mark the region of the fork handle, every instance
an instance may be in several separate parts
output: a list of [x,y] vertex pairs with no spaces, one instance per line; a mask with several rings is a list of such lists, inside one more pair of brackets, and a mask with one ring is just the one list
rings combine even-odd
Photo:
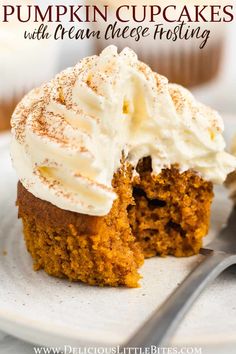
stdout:
[[192,305],[209,283],[211,282],[228,267],[236,263],[236,255],[230,255],[222,252],[206,250],[208,254],[205,257],[200,263],[187,277],[166,301],[147,321],[123,347],[149,347],[153,345],[158,346],[168,343],[172,335],[183,318]]

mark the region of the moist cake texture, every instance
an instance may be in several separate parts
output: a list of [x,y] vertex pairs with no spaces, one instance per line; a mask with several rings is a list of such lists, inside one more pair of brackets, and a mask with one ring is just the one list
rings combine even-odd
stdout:
[[216,112],[196,101],[189,91],[180,86],[168,83],[167,79],[155,73],[146,65],[138,60],[134,52],[127,48],[119,54],[116,47],[112,46],[105,49],[100,55],[85,58],[75,66],[60,73],[54,79],[29,93],[18,105],[12,117],[12,130],[13,136],[11,150],[13,164],[19,177],[17,203],[22,221],[27,248],[32,256],[35,270],[44,269],[48,274],[94,285],[137,287],[140,279],[139,268],[147,257],[172,255],[178,257],[189,256],[198,253],[209,227],[210,207],[213,196],[213,183],[222,184],[228,174],[236,168],[236,159],[225,151],[225,144],[222,134],[224,126],[220,117]]
[[197,254],[202,244],[202,239],[207,233],[209,224],[210,206],[213,195],[212,188],[212,183],[204,181],[195,173],[190,171],[180,174],[177,168],[166,169],[156,176],[151,174],[151,167],[150,158],[146,158],[140,162],[137,168],[140,175],[132,180],[132,166],[125,166],[116,173],[113,180],[113,186],[118,196],[107,216],[102,217],[85,215],[63,210],[35,197],[24,188],[20,182],[18,186],[18,196],[19,216],[23,219],[25,241],[34,261],[34,267],[37,271],[42,268],[49,274],[60,277],[67,277],[75,282],[79,280],[94,285],[103,285],[137,287],[140,276],[137,269],[142,265],[144,259],[157,255],[164,256],[169,254],[179,257]]
[[75,281],[79,280],[92,285],[109,285],[113,286],[124,285],[131,287],[136,287],[140,278],[137,270],[142,264],[144,259],[143,254],[131,231],[128,218],[127,208],[133,201],[130,185],[131,181],[131,168],[125,170],[121,170],[114,176],[113,183],[114,188],[119,195],[108,215],[102,217],[85,215],[63,210],[33,196],[19,183],[18,188],[18,197],[19,215],[23,221],[26,245],[34,260],[34,266],[36,270],[43,268],[48,274],[60,277],[65,277]]
[[145,258],[157,255],[165,256],[169,254],[179,257],[188,256],[198,253],[202,245],[202,239],[208,232],[210,212],[210,208],[213,196],[213,184],[205,181],[192,171],[189,170],[181,174],[176,165],[169,169],[165,169],[158,175],[152,175],[150,159],[146,158],[140,162],[137,168],[139,173],[139,177],[134,178],[133,187],[133,194],[135,205],[129,207],[128,211],[130,223],[133,232],[141,246]]

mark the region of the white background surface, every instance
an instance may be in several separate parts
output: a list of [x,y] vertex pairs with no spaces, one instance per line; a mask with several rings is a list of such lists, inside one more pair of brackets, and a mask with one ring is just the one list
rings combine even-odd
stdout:
[[[225,59],[226,60],[226,64],[219,80],[211,84],[206,86],[202,89],[195,90],[196,95],[204,102],[209,104],[222,112],[235,113],[235,120],[236,118],[236,50],[235,46],[236,30],[236,24],[235,22],[231,29],[231,33],[228,45],[227,55]],[[0,354],[29,354],[34,353],[33,346],[7,335],[3,333],[0,333]],[[202,354],[232,354],[236,352],[236,349],[230,345],[226,347],[224,344],[216,344],[215,348],[202,348]],[[71,57],[81,56],[85,55],[91,51],[91,44],[87,42],[87,46],[81,46],[81,43],[79,44],[80,48],[75,49],[69,42],[64,49],[67,53],[71,53]],[[224,286],[228,284],[220,278],[210,287],[214,293],[214,287],[222,281],[222,292],[221,296],[225,297]],[[229,274],[227,277],[228,281],[235,275]],[[65,67],[67,60],[61,63],[61,67]],[[232,315],[236,316],[235,307]],[[215,342],[217,343],[217,337]]]

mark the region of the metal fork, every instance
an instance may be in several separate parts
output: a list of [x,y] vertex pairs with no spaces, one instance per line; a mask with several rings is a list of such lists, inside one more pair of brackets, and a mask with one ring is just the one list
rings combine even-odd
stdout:
[[201,249],[200,253],[204,256],[203,260],[197,266],[186,278],[165,302],[128,341],[123,348],[134,347],[150,347],[151,345],[160,346],[164,344],[168,344],[174,332],[182,319],[195,301],[207,286],[228,267],[236,263],[236,208],[234,208],[230,216],[226,227],[222,229],[220,233],[213,242],[208,245],[207,248]]

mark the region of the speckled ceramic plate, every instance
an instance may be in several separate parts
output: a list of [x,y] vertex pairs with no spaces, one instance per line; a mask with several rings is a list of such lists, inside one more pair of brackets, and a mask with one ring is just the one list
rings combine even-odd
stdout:
[[[76,346],[91,345],[111,345],[124,342],[163,302],[196,264],[202,256],[197,256],[185,259],[165,258],[154,258],[146,261],[141,270],[143,277],[140,289],[108,288],[91,287],[78,283],[72,283],[47,276],[43,271],[37,272],[32,271],[32,261],[26,250],[23,240],[20,221],[17,220],[17,211],[15,204],[17,179],[11,165],[9,154],[9,135],[0,135],[0,329],[25,340],[43,345],[52,345],[57,346],[67,344]],[[214,282],[205,292],[194,306],[180,326],[173,340],[173,344],[188,345],[193,344],[204,345],[212,343],[236,345],[236,272],[231,269]],[[215,236],[227,218],[231,208],[231,203],[227,198],[227,192],[222,188],[217,188],[212,213],[212,225],[209,236],[206,241]],[[232,131],[236,131],[236,118],[226,118],[226,134],[228,141]]]

